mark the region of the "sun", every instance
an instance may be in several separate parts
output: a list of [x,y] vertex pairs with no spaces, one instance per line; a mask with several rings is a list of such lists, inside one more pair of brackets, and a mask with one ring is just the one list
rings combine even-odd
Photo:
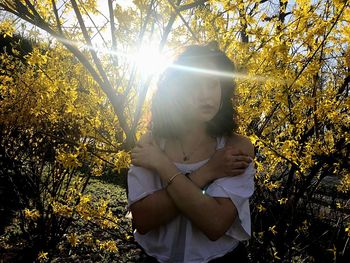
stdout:
[[172,55],[170,51],[164,51],[160,52],[158,48],[158,44],[143,44],[132,56],[132,60],[136,65],[139,72],[142,76],[157,76],[163,71],[171,64],[172,60]]

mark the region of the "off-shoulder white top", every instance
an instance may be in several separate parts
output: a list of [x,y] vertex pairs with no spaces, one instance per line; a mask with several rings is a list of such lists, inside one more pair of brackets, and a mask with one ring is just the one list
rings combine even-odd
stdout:
[[[184,216],[180,215],[175,218],[166,224],[143,235],[142,235],[135,230],[134,235],[137,242],[141,245],[148,255],[155,257],[159,262],[184,263],[182,262],[191,263],[207,262],[215,258],[220,257],[235,249],[239,241],[249,239],[251,234],[251,223],[249,203],[249,199],[252,195],[254,191],[254,177],[256,171],[252,161],[241,176],[229,177],[224,177],[216,180],[209,185],[206,189],[205,194],[214,197],[223,197],[230,198],[237,209],[239,215],[232,225],[222,237],[215,241],[211,241]],[[135,166],[131,166],[128,175],[128,206],[132,204],[156,191],[163,189],[165,185],[157,174],[144,168]],[[178,163],[174,163],[178,169],[184,173],[195,171],[208,162],[209,159],[194,163],[188,164]],[[225,137],[217,138],[217,149],[224,148],[226,140]]]

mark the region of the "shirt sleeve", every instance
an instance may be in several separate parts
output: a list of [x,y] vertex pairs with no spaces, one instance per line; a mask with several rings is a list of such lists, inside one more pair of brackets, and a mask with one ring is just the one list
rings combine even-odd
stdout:
[[142,167],[131,165],[131,166],[128,172],[128,208],[134,203],[140,200],[150,194],[163,188],[161,180],[157,174],[149,170]]
[[256,170],[255,170],[253,161],[251,162],[242,175],[231,177],[226,177],[215,180],[212,184],[210,184],[206,191],[206,194],[215,197],[223,197],[230,198],[234,204],[238,212],[238,216],[232,226],[227,230],[226,235],[230,236],[238,240],[246,240],[250,238],[251,234],[251,220],[249,204],[249,199],[252,195],[254,191],[254,179]]

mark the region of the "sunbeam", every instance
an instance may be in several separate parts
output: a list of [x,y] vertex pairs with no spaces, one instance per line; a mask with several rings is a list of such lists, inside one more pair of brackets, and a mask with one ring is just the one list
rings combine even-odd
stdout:
[[204,74],[227,78],[234,78],[238,79],[254,81],[263,83],[268,81],[272,81],[276,83],[283,84],[289,84],[292,82],[291,81],[279,79],[276,77],[267,77],[256,75],[252,75],[240,73],[234,73],[234,74],[226,72],[214,70],[212,70],[196,67],[192,67],[180,65],[174,63],[168,66],[170,67],[186,71],[189,71]]
[[171,58],[172,56],[171,51],[165,52],[161,52],[157,49],[157,45],[155,44],[142,45],[136,52],[128,54],[117,50],[113,50],[105,48],[89,46],[81,42],[68,40],[64,38],[55,38],[62,43],[81,49],[89,50],[93,50],[98,53],[109,54],[113,56],[123,57],[130,64],[134,63],[142,76],[151,76],[149,75],[157,76],[168,67],[176,68],[181,70],[194,72],[204,74],[213,75],[221,77],[233,78],[262,83],[269,81],[279,84],[289,84],[293,81],[278,78],[276,77],[269,77],[239,73],[231,73],[219,71],[196,67],[183,66],[175,63],[171,63]]

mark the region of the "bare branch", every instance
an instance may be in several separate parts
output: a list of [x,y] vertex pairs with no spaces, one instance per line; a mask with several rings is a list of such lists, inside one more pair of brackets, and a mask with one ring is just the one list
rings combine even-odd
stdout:
[[58,12],[55,1],[56,0],[52,0],[52,4],[54,13],[56,19],[57,29],[59,33],[63,35],[62,29],[59,16],[58,13]]
[[162,50],[165,45],[166,41],[174,23],[177,15],[176,13],[172,13],[167,25],[164,31],[160,44],[160,50]]
[[177,7],[175,5],[172,1],[173,0],[167,0],[168,2],[172,7],[176,13],[180,18],[183,22],[184,24],[190,32],[192,36],[196,42],[199,42],[199,40],[195,34],[192,30],[188,23],[181,14]]
[[193,8],[194,8],[205,3],[209,1],[210,0],[200,0],[189,4],[183,5],[178,7],[177,10],[180,12]]
[[[121,96],[116,94],[111,85],[99,59],[94,49],[89,49],[98,70],[102,77],[103,81],[103,85],[101,86],[110,100],[114,108],[114,110],[118,117],[119,123],[123,130],[128,134],[129,132],[129,128],[123,114],[123,107],[122,109],[123,102]],[[81,14],[79,10],[78,6],[75,0],[71,0],[72,7],[76,15],[84,37],[86,42],[90,46],[92,45],[91,41]]]
[[[114,15],[113,8],[112,4],[113,0],[108,0],[109,15],[110,23],[111,34],[112,44],[112,48],[111,46],[112,51],[118,50],[117,49],[117,42],[115,34],[116,30],[115,28]],[[117,56],[112,56],[113,61],[116,66],[118,65],[118,61],[116,57]]]
[[97,28],[99,27],[95,24],[94,19],[92,19],[90,15],[86,10],[83,4],[81,4],[81,6],[86,13],[90,20],[97,32],[93,37],[91,37],[92,40],[97,33],[101,38],[103,42],[105,45],[106,47],[107,45],[107,43],[104,38],[102,34],[101,35],[101,31],[103,28],[108,22],[103,25],[102,28]]

